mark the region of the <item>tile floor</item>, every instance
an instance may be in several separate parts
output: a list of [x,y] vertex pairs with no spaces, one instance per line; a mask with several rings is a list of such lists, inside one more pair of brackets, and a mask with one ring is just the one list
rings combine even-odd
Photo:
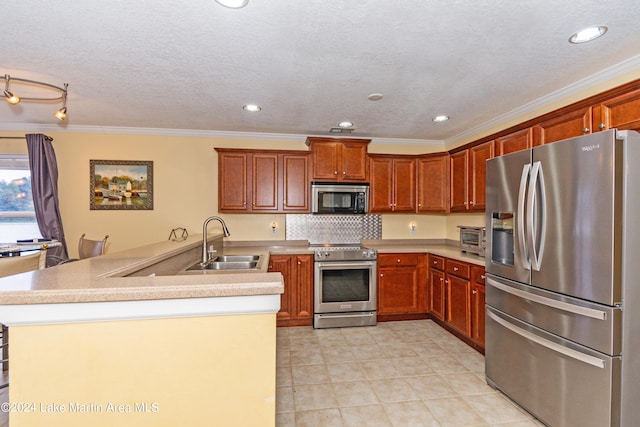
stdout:
[[486,384],[484,376],[484,357],[431,320],[380,323],[374,327],[344,328],[314,330],[310,327],[277,328],[277,427],[297,426],[358,427],[392,426],[467,427],[544,427],[539,422]]

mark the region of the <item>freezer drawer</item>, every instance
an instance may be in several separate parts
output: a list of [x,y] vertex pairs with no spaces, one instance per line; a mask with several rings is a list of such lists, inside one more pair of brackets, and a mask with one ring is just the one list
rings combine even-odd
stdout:
[[620,355],[622,350],[622,309],[618,307],[612,307],[565,296],[530,286],[517,283],[506,279],[488,275],[486,282],[486,303],[491,306],[514,317],[547,331],[590,348],[609,355]]
[[486,311],[486,372],[487,382],[500,390],[547,425],[554,427],[603,427],[620,425],[620,357],[610,357],[565,340],[527,324],[487,306]]

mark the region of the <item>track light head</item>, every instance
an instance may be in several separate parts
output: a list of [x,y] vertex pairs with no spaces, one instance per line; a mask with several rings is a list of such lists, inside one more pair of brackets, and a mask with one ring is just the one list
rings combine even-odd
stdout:
[[54,116],[60,120],[64,121],[66,118],[67,108],[65,107],[63,107],[59,109],[54,113]]
[[13,105],[17,104],[21,101],[20,97],[19,97],[8,90],[6,90],[4,91],[4,95],[5,97],[7,102]]

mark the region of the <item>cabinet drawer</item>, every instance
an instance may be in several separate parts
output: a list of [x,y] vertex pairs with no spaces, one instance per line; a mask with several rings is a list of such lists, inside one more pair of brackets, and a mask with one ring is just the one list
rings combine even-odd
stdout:
[[473,282],[481,285],[485,285],[485,268],[480,266],[475,266],[475,265],[471,267],[471,277]]
[[379,254],[377,262],[378,266],[417,266],[418,264],[420,254],[414,253],[415,254],[407,253],[403,253],[399,254]]
[[469,279],[470,277],[470,265],[466,263],[450,259],[447,259],[446,264],[446,273],[454,275],[462,278]]
[[430,255],[429,260],[429,266],[432,268],[439,270],[444,271],[445,267],[445,258],[443,257],[438,256],[434,255]]

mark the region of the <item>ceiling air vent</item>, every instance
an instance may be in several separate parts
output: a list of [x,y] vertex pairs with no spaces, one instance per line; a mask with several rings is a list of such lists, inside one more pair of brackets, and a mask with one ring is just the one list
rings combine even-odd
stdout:
[[352,133],[354,129],[348,129],[344,128],[334,127],[335,128],[331,128],[330,131],[332,133],[344,133],[348,134]]

